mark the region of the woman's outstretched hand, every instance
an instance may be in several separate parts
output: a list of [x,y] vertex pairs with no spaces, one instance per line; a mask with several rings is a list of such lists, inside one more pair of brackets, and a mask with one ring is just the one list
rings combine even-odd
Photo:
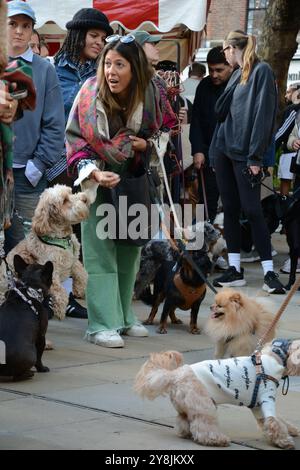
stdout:
[[115,187],[120,181],[120,176],[117,174],[113,172],[97,170],[93,170],[93,171],[90,175],[90,179],[93,179],[100,184],[100,186],[106,187],[111,189]]

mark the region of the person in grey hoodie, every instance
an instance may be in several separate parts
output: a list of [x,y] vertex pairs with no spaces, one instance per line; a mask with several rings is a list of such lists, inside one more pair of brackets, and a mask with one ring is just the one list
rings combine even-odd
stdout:
[[228,34],[223,44],[223,51],[227,61],[233,68],[238,67],[233,73],[223,94],[216,103],[216,112],[219,123],[216,128],[210,148],[210,158],[215,171],[224,211],[224,229],[228,252],[229,268],[224,274],[214,280],[214,285],[219,287],[242,286],[246,284],[243,271],[240,265],[241,233],[239,220],[241,209],[245,214],[251,226],[254,244],[260,256],[264,276],[263,290],[275,294],[284,294],[285,290],[273,268],[270,235],[263,214],[260,199],[260,182],[262,174],[263,158],[272,138],[277,108],[277,89],[273,72],[268,64],[259,60],[255,52],[256,41],[254,36],[245,33],[241,31],[233,31]]
[[28,46],[36,20],[34,11],[29,4],[18,0],[14,0],[7,3],[8,42],[8,52],[11,59],[21,58],[32,66],[32,74],[37,96],[37,103],[34,111],[24,111],[24,116],[12,125],[15,136],[13,152],[13,168],[15,184],[15,205],[16,213],[12,222],[12,226],[6,231],[5,252],[10,251],[25,235],[24,228],[30,228],[30,223],[40,195],[47,186],[47,180],[45,174],[45,170],[53,165],[61,155],[64,143],[64,129],[65,125],[63,99],[55,69],[48,61],[33,53],[30,47]]

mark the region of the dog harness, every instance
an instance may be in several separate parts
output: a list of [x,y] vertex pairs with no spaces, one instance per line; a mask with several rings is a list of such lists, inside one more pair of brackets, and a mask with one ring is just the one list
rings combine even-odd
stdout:
[[204,282],[201,286],[197,287],[190,286],[184,283],[181,278],[180,273],[176,273],[174,277],[174,283],[176,287],[184,299],[186,303],[182,306],[179,307],[183,310],[187,310],[190,309],[194,302],[195,302],[202,297],[206,290],[206,285]]
[[24,289],[24,293],[19,289],[15,285],[11,290],[17,293],[17,294],[22,300],[28,304],[33,312],[34,312],[38,317],[39,313],[33,304],[32,300],[35,300],[42,304],[44,297],[42,289],[36,289],[29,287],[25,286],[21,288]]
[[[270,375],[265,373],[264,368],[262,364],[260,352],[255,352],[251,357],[252,362],[256,369],[256,380],[254,388],[251,402],[248,408],[253,408],[256,404],[258,392],[262,381],[270,380],[274,382],[278,388],[279,384],[278,380]],[[284,367],[286,367],[288,352],[291,342],[291,340],[281,339],[275,339],[272,343],[272,352],[279,356],[282,361]],[[286,377],[283,378],[286,379]]]
[[74,245],[71,236],[63,237],[62,238],[56,237],[52,237],[45,235],[44,236],[40,236],[38,237],[43,243],[56,246],[66,250],[72,250],[74,253]]

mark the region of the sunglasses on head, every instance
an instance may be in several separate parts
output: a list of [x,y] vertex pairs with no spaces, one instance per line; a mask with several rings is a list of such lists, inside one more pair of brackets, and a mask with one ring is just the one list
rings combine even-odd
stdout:
[[116,34],[115,34],[107,37],[106,37],[105,41],[108,43],[119,41],[122,43],[123,43],[127,44],[132,42],[135,41],[135,36],[132,34],[130,34],[123,36]]

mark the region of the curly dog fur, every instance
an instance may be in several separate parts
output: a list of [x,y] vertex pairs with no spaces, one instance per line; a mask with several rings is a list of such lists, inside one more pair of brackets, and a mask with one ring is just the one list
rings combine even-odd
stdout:
[[[210,307],[211,311],[211,315],[205,325],[205,332],[211,339],[215,345],[215,349],[214,358],[220,358],[242,356],[247,356],[253,353],[259,339],[267,329],[274,317],[262,304],[243,294],[232,289],[227,288],[222,290],[215,295],[215,303]],[[265,340],[270,341],[274,338],[276,333],[275,328],[273,328]]]
[[[28,237],[20,242],[7,256],[7,261],[13,270],[13,259],[15,254],[19,254],[29,264],[36,263],[43,264],[47,261],[52,261],[54,266],[53,281],[50,292],[53,299],[53,308],[55,316],[60,320],[64,319],[68,300],[68,295],[61,283],[69,277],[73,278],[73,293],[76,298],[84,298],[87,279],[87,274],[83,266],[79,260],[79,253],[80,245],[75,235],[72,230],[72,225],[79,223],[88,217],[89,213],[90,198],[83,192],[79,192],[73,195],[71,188],[64,185],[55,185],[54,187],[46,189],[41,196],[32,220],[32,227]],[[57,239],[70,239],[69,247],[66,249],[52,244],[48,244],[40,239],[45,236]]]
[[[230,445],[230,438],[222,433],[218,425],[216,404],[227,403],[242,406],[240,400],[246,397],[251,399],[245,406],[250,405],[255,383],[255,368],[250,357],[243,357],[219,360],[205,361],[191,365],[183,365],[183,357],[177,350],[150,354],[150,359],[142,366],[135,379],[134,389],[141,396],[152,400],[161,395],[168,394],[172,403],[178,414],[176,425],[177,432],[181,437],[190,438],[201,445],[222,447]],[[257,398],[255,405],[252,409],[254,416],[269,442],[278,447],[288,449],[294,448],[294,442],[291,436],[299,436],[299,431],[294,426],[275,416],[275,402],[276,388],[273,381],[264,379],[259,386]],[[288,342],[288,350],[286,354],[284,363],[274,349],[276,340],[263,349],[261,358],[265,374],[271,375],[277,381],[285,375],[300,375],[300,340]],[[223,372],[228,370],[237,377],[236,381],[224,379]],[[249,383],[244,382],[246,363]],[[237,381],[240,390],[235,389]],[[239,391],[241,396],[236,396]]]

